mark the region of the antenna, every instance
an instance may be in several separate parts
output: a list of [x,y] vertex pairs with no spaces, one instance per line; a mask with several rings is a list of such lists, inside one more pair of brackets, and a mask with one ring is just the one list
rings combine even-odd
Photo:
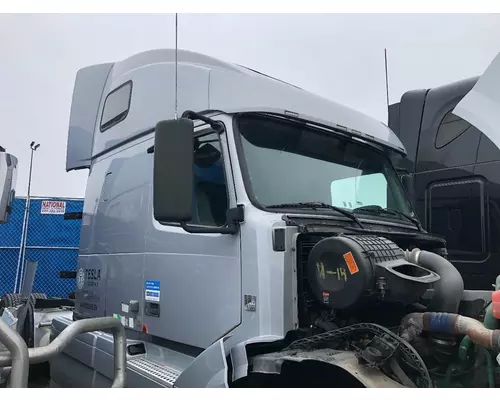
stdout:
[[387,49],[384,49],[385,67],[385,75],[386,91],[386,95],[387,109],[389,109],[389,91],[388,72],[387,53]]
[[175,118],[177,121],[178,117],[178,15],[179,14],[175,13]]

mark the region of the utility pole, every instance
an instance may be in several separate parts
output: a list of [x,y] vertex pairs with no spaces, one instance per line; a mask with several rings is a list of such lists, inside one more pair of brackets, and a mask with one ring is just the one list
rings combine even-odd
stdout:
[[[26,248],[28,225],[29,221],[30,207],[30,196],[32,173],[33,161],[34,153],[40,146],[40,144],[36,144],[33,140],[30,144],[31,152],[28,185],[26,203],[23,224],[20,250],[18,259],[18,263],[16,275],[14,293],[16,293],[18,288],[21,290],[24,271],[25,256]],[[19,287],[18,284],[18,278],[20,278]]]

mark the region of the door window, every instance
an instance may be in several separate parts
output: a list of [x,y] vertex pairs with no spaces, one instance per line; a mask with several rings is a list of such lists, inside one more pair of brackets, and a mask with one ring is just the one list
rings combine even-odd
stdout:
[[226,221],[226,212],[228,208],[228,196],[223,158],[222,154],[220,136],[216,133],[211,133],[195,139],[194,160],[194,180],[193,217],[191,224],[207,226],[223,226]]

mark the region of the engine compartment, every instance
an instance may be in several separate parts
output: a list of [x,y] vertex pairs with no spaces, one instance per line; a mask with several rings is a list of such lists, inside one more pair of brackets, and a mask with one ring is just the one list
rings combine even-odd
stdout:
[[255,355],[252,362],[254,373],[279,373],[289,364],[317,361],[338,367],[351,374],[366,387],[495,387],[498,375],[496,358],[500,352],[500,325],[492,314],[492,305],[481,298],[465,300],[463,280],[456,268],[447,260],[445,250],[431,242],[421,242],[402,239],[390,234],[384,235],[301,233],[297,239],[297,278],[298,328],[288,334],[284,342],[272,349],[247,349]]

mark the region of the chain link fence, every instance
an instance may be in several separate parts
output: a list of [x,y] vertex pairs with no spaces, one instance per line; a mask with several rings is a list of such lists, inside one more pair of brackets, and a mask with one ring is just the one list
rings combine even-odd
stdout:
[[[14,200],[12,215],[8,223],[0,226],[0,296],[5,293],[19,292],[24,274],[24,265],[27,260],[38,261],[38,266],[33,291],[44,293],[50,297],[67,297],[69,293],[75,290],[75,280],[60,278],[60,272],[65,271],[75,271],[77,266],[81,221],[73,219],[64,220],[64,212],[81,212],[83,208],[83,200],[79,199],[49,198],[31,198],[30,205],[29,218],[25,219],[26,199],[19,197]],[[25,253],[21,252],[23,239],[23,228],[26,224]]]

